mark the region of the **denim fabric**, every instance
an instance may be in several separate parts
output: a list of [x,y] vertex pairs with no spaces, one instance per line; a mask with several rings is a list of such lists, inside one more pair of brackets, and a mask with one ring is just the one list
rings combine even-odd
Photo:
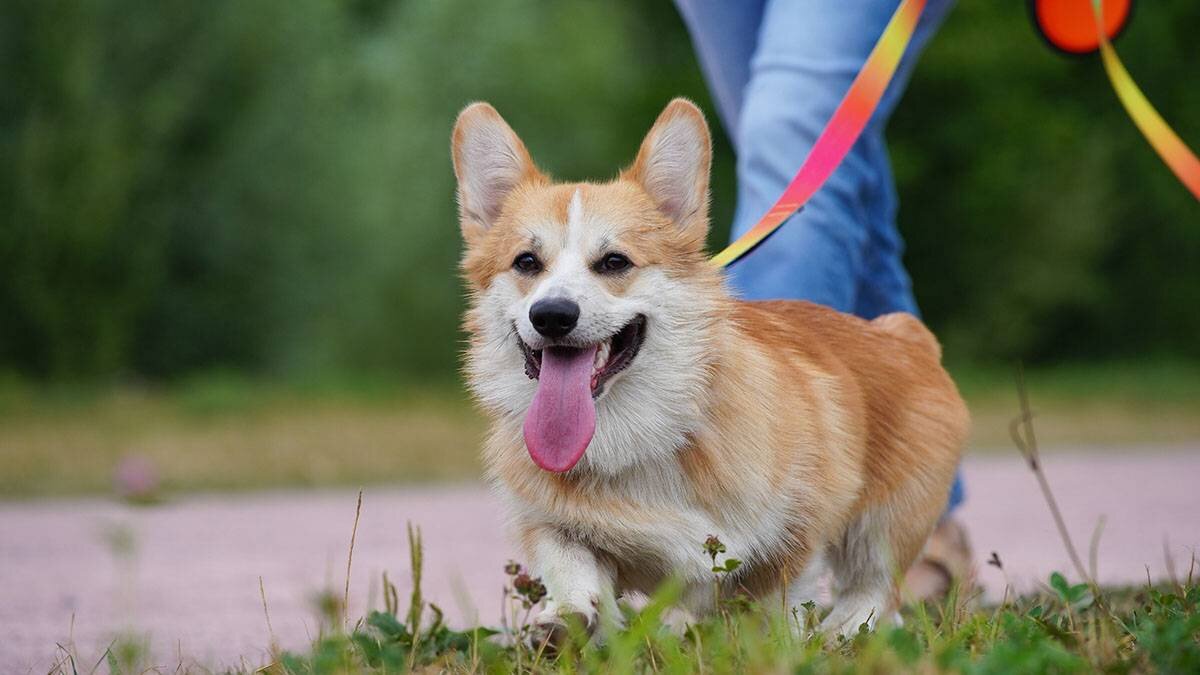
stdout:
[[[899,3],[893,0],[675,0],[693,41],[724,127],[737,153],[737,206],[731,232],[734,239],[752,227],[782,193],[854,79]],[[884,135],[887,120],[901,97],[920,53],[951,7],[953,0],[928,0],[911,42],[873,117],[841,165],[805,207],[766,241],[729,269],[733,289],[747,299],[806,299],[869,319],[895,310],[919,314],[902,260],[903,243],[896,226],[897,197]],[[948,512],[963,500],[961,474],[950,493]]]

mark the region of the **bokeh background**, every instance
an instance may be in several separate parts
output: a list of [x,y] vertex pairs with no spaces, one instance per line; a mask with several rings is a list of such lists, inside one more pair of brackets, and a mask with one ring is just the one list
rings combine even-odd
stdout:
[[[168,490],[472,478],[482,424],[465,399],[457,373],[463,300],[448,137],[455,113],[470,100],[489,100],[505,115],[546,170],[563,179],[606,178],[630,160],[657,111],[674,95],[690,96],[716,119],[683,26],[671,3],[418,0],[160,0],[3,0],[0,11],[0,495],[10,497],[108,491],[116,476],[148,472]],[[1023,3],[962,1],[929,47],[891,124],[889,138],[901,196],[900,222],[918,300],[977,413],[977,446],[1003,445],[1014,404],[1010,373],[1015,360],[1025,361],[1049,437],[1064,443],[1173,442],[1200,438],[1200,208],[1155,155],[1121,109],[1096,58],[1066,58],[1049,50],[1033,32]],[[1137,82],[1186,142],[1200,147],[1200,5],[1191,0],[1161,0],[1140,5],[1117,47]],[[713,249],[724,242],[734,204],[732,151],[714,123],[718,138],[713,185]]]

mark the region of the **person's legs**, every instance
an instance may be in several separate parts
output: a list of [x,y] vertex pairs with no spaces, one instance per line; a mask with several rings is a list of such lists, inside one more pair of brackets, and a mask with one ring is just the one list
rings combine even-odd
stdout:
[[750,77],[750,63],[756,48],[766,0],[674,0],[691,37],[703,73],[723,124],[732,139],[738,126],[744,91]]
[[[782,193],[852,82],[898,4],[873,0],[845,0],[836,4],[812,0],[780,0],[767,3],[737,132],[739,197],[732,234],[736,237],[751,227]],[[930,0],[909,48],[879,108],[859,142],[808,205],[748,257],[731,268],[732,285],[747,298],[805,298],[849,312],[856,311],[866,271],[880,266],[873,244],[891,239],[898,263],[899,239],[894,226],[894,194],[882,135],[886,119],[898,101],[921,48],[936,29],[949,6],[948,0]],[[904,283],[886,300],[903,309],[917,309]]]
[[[896,226],[897,199],[884,134],[887,121],[902,95],[921,52],[952,6],[952,0],[930,0],[894,77],[864,133],[843,162],[808,205],[730,272],[733,286],[749,299],[786,298],[808,299],[868,318],[896,310],[920,315],[902,262],[903,244]],[[735,238],[750,228],[782,193],[861,68],[898,3],[873,0],[847,0],[835,4],[811,0],[778,0],[767,3],[737,132],[738,163],[738,203],[732,234]],[[948,512],[962,502],[963,486],[959,476],[949,497]]]
[[[738,155],[738,203],[732,234],[735,238],[751,227],[783,191],[856,75],[898,3],[867,0],[848,0],[835,4],[812,0],[724,2],[720,0],[675,0],[694,42],[707,81]],[[903,247],[895,222],[897,200],[883,133],[887,120],[902,94],[920,53],[952,5],[952,0],[929,0],[909,48],[867,129],[842,165],[806,207],[749,257],[752,263],[735,265],[730,274],[734,287],[747,298],[801,298],[819,302],[869,318],[895,310],[919,314],[901,258]],[[962,501],[963,486],[959,476],[950,495],[948,513]]]

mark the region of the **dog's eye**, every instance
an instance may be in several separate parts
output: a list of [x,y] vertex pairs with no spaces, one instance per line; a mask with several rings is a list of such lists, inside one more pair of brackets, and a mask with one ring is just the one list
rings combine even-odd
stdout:
[[520,254],[515,258],[512,266],[516,270],[525,274],[536,274],[542,270],[542,263],[533,253],[525,252]]
[[617,273],[622,272],[632,267],[632,262],[624,255],[617,253],[611,253],[604,256],[596,265],[596,271],[603,273]]

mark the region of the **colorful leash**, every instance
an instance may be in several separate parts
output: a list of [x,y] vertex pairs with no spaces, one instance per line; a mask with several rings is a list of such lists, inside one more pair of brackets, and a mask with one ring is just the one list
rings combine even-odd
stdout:
[[1143,94],[1119,59],[1103,26],[1104,18],[1100,0],[1092,0],[1092,4],[1102,61],[1113,88],[1127,112],[1150,144],[1193,196],[1200,200],[1200,160],[1168,125]]
[[890,20],[866,61],[795,176],[775,205],[748,231],[711,259],[712,264],[725,267],[738,260],[775,232],[789,217],[798,211],[832,174],[856,141],[879,103],[908,45],[925,4],[925,0],[903,0]]

